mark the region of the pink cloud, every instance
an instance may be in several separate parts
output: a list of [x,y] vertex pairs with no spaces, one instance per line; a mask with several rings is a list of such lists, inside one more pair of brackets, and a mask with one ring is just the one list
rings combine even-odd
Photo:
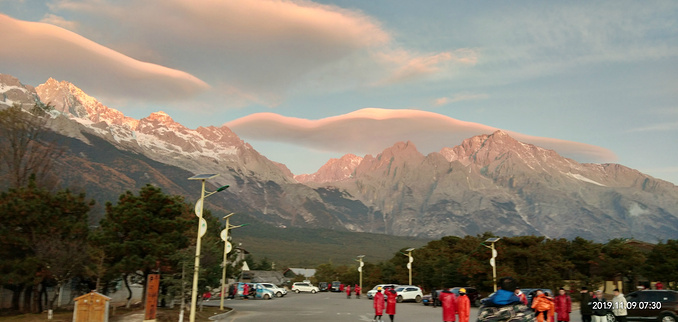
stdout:
[[378,85],[405,82],[437,73],[444,69],[449,63],[453,63],[469,65],[475,65],[477,62],[477,53],[471,49],[460,49],[453,52],[446,52],[431,54],[416,55],[407,51],[401,50],[390,52],[382,52],[375,54],[376,59],[386,65],[392,64],[394,70],[390,75],[376,83]]
[[364,85],[385,85],[416,80],[444,72],[452,63],[473,64],[477,58],[473,50],[459,50],[419,54],[396,45],[390,33],[383,29],[378,20],[360,11],[306,1],[243,0],[237,1],[207,0],[83,1],[75,0],[61,0],[49,6],[54,12],[67,11],[69,17],[83,15],[81,31],[97,38],[108,46],[142,59],[162,62],[191,72],[204,78],[218,90],[229,89],[220,93],[229,97],[223,104],[247,105],[247,102],[274,106],[290,92],[297,90],[333,91]]
[[[493,133],[497,128],[477,123],[461,121],[441,114],[418,110],[395,110],[372,108],[367,108],[346,114],[317,120],[287,117],[272,113],[257,113],[224,124],[240,136],[246,139],[289,143],[323,151],[360,154],[375,154],[399,141],[411,140],[421,152],[428,153],[458,145],[465,139],[476,135]],[[607,149],[583,143],[527,135],[511,131],[504,131],[518,140],[556,151],[562,155],[583,162],[610,162],[616,160],[615,154]]]
[[28,81],[41,82],[51,77],[67,80],[77,84],[89,93],[105,96],[107,95],[159,100],[167,100],[191,96],[210,88],[207,84],[191,74],[175,69],[137,60],[108,48],[72,32],[50,24],[22,21],[0,14],[0,43],[4,44],[0,49],[0,70]]

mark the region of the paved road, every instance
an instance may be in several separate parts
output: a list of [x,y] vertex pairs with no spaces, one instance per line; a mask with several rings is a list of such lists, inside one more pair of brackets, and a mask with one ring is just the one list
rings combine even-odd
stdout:
[[[363,296],[360,300],[353,298],[348,300],[343,293],[323,293],[313,294],[303,293],[299,294],[289,293],[286,297],[269,300],[233,300],[225,301],[225,306],[235,309],[233,313],[228,315],[223,321],[231,322],[268,321],[282,322],[323,321],[335,321],[339,322],[350,321],[372,321],[374,314],[372,306],[372,301]],[[434,308],[415,303],[397,303],[395,321],[442,321],[442,313],[441,308]],[[476,321],[478,310],[472,306],[470,321]],[[579,312],[573,312],[571,322],[580,322]],[[218,300],[209,301],[206,305],[220,305]],[[383,321],[389,321],[388,316],[384,316]]]

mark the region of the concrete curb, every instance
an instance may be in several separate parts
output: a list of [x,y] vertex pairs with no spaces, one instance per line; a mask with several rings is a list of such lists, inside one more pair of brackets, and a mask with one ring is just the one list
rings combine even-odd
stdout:
[[209,320],[216,321],[220,320],[223,318],[227,317],[227,316],[235,311],[234,309],[230,308],[230,311],[213,316],[209,318]]

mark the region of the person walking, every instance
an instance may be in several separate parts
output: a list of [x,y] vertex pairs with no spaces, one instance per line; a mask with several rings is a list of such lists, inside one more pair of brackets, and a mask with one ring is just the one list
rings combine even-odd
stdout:
[[592,322],[607,322],[607,304],[603,294],[602,290],[597,290],[595,299],[592,300],[592,310],[593,308]]
[[612,300],[612,311],[615,316],[617,322],[627,322],[627,302],[624,296],[618,288],[613,291],[614,296]]
[[360,286],[356,284],[354,288],[355,291],[356,299],[360,299],[361,291],[361,290]]
[[244,283],[243,288],[243,295],[244,299],[248,299],[249,295],[249,285],[246,283]]
[[439,297],[441,302],[443,319],[443,322],[455,322],[456,309],[457,307],[455,294],[449,289],[447,289],[442,291]]
[[592,299],[591,294],[585,286],[580,290],[580,308],[581,318],[582,322],[592,322],[592,317],[593,311],[591,305]]
[[511,277],[503,277],[498,280],[498,290],[491,296],[484,300],[482,305],[479,310],[477,322],[532,322],[535,320],[533,312],[520,299],[515,293],[516,286],[516,281]]
[[436,308],[439,300],[438,295],[438,291],[434,289],[433,288],[431,296],[432,300],[432,307],[435,308]]
[[375,315],[373,321],[382,321],[382,319],[384,308],[384,295],[382,292],[382,288],[378,287],[377,291],[374,296],[373,299],[373,307],[375,310]]
[[390,318],[390,321],[393,322],[394,320],[394,316],[396,313],[397,294],[393,288],[389,288],[387,292],[388,296],[387,299],[386,310],[386,314],[388,314]]
[[534,297],[531,308],[534,310],[537,317],[537,321],[540,322],[548,321],[548,313],[551,308],[552,303],[546,296],[542,290],[537,290],[536,296]]
[[347,299],[350,299],[351,297],[351,287],[350,285],[346,285],[345,290],[346,291]]
[[470,310],[470,300],[466,294],[466,289],[462,287],[459,291],[459,296],[457,299],[457,313],[459,317],[459,322],[469,322]]
[[570,322],[571,304],[571,300],[570,296],[566,294],[565,288],[559,288],[559,295],[555,299],[554,304],[555,302],[555,309],[557,316],[557,322]]

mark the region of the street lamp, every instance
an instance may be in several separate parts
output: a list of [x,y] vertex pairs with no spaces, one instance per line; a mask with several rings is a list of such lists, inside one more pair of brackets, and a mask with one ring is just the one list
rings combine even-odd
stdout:
[[362,293],[362,284],[363,268],[364,264],[363,259],[365,256],[366,255],[359,255],[358,257],[359,265],[358,269],[359,273],[359,287]]
[[409,248],[404,251],[408,252],[406,256],[408,256],[409,261],[408,262],[407,267],[409,271],[409,284],[407,285],[412,285],[412,265],[413,261],[412,252],[415,248]]
[[192,289],[190,315],[189,322],[195,322],[198,286],[200,261],[201,241],[201,237],[207,232],[207,224],[203,216],[203,209],[204,199],[215,193],[222,191],[228,188],[228,185],[220,187],[216,191],[205,194],[205,183],[207,179],[211,179],[219,175],[217,174],[199,174],[187,179],[189,180],[202,180],[201,198],[196,202],[195,209],[195,213],[199,219],[194,268],[194,273]]
[[232,249],[232,245],[229,240],[229,230],[232,229],[244,226],[245,225],[230,226],[230,217],[235,213],[231,213],[223,218],[226,219],[225,229],[221,233],[221,238],[225,243],[223,260],[221,292],[220,306],[220,310],[223,310],[224,299],[225,287],[226,275],[227,259],[227,255]]
[[491,243],[491,246],[488,246],[483,243],[482,245],[491,249],[492,251],[492,256],[490,260],[490,265],[492,266],[493,270],[493,276],[494,292],[498,291],[497,290],[496,275],[496,263],[495,259],[497,256],[497,252],[495,248],[495,243],[501,239],[496,237],[495,237],[493,238],[489,238],[484,242],[489,243]]

